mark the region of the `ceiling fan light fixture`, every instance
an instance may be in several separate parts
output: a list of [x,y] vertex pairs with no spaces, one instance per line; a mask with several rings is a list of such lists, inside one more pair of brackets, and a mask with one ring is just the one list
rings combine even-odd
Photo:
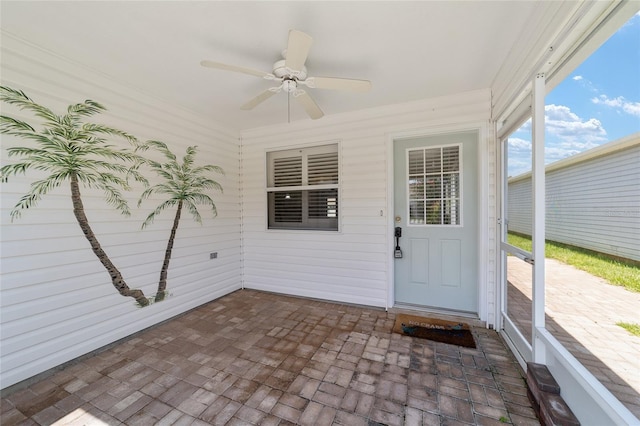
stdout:
[[289,93],[294,92],[297,88],[297,82],[293,79],[285,79],[282,84],[282,90],[283,90]]

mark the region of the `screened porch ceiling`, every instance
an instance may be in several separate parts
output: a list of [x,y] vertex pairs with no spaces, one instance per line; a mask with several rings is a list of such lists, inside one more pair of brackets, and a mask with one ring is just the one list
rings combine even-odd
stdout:
[[[270,72],[286,46],[288,30],[296,29],[306,32],[314,39],[306,64],[310,75],[364,79],[372,81],[373,89],[365,94],[311,89],[311,94],[327,116],[353,111],[490,88],[497,94],[504,89],[505,76],[522,78],[524,71],[518,62],[524,50],[545,33],[556,34],[575,11],[576,2],[503,1],[381,2],[126,2],[42,2],[2,1],[1,6],[2,35],[21,38],[101,73],[130,88],[132,98],[143,93],[203,115],[228,127],[240,130],[287,122],[287,95],[281,92],[251,111],[241,111],[240,106],[273,84],[258,77],[201,67],[199,61],[206,59]],[[302,108],[291,98],[291,120],[309,120]]]

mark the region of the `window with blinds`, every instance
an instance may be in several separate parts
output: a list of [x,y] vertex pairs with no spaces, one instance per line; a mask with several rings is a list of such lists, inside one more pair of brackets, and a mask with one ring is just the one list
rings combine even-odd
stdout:
[[408,180],[409,225],[461,225],[461,145],[456,145],[442,147],[410,149],[408,153]]
[[268,229],[295,229],[338,230],[338,209],[339,177],[338,148],[337,144],[271,152],[267,152],[267,188],[268,210]]

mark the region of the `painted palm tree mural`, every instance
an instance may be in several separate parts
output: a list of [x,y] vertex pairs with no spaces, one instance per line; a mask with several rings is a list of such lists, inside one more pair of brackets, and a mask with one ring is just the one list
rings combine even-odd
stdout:
[[165,157],[166,162],[147,160],[147,164],[160,176],[162,182],[147,188],[139,199],[138,206],[153,194],[160,194],[168,197],[162,202],[147,217],[141,227],[144,228],[152,223],[157,215],[168,208],[176,207],[176,210],[166,249],[155,298],[156,302],[162,301],[167,295],[167,274],[176,235],[183,208],[186,208],[196,222],[202,223],[202,218],[196,205],[205,205],[210,207],[215,218],[217,214],[215,203],[204,191],[212,189],[222,191],[222,186],[217,182],[208,176],[212,173],[224,173],[220,167],[213,165],[194,166],[194,161],[197,150],[196,146],[189,146],[180,164],[176,156],[170,151],[165,143],[158,141],[148,141],[145,145],[158,151]]
[[12,220],[19,218],[24,210],[35,206],[42,197],[65,182],[69,182],[74,215],[93,252],[110,275],[113,286],[122,296],[134,298],[140,306],[147,306],[149,301],[141,290],[129,288],[122,275],[103,249],[91,227],[83,206],[80,187],[103,190],[106,202],[126,217],[131,213],[121,190],[129,190],[128,178],[145,183],[145,178],[138,173],[137,168],[143,159],[133,150],[118,148],[107,141],[113,137],[122,139],[137,147],[137,138],[125,132],[108,126],[84,122],[88,118],[107,110],[100,104],[90,100],[69,106],[65,115],[57,115],[51,110],[36,103],[23,92],[6,87],[0,87],[0,100],[33,114],[40,119],[42,125],[40,130],[26,122],[4,115],[0,115],[0,132],[33,142],[33,147],[11,147],[7,149],[9,157],[19,157],[20,161],[0,167],[0,180],[5,183],[10,176],[34,171],[45,172],[49,175],[32,183],[29,192],[22,196],[11,212]]

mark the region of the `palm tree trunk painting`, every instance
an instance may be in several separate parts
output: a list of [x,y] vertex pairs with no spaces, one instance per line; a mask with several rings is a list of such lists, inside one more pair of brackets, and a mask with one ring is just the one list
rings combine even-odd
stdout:
[[137,139],[130,134],[114,128],[92,123],[83,123],[83,119],[106,110],[100,103],[89,100],[67,107],[67,114],[59,116],[49,109],[32,101],[24,92],[1,86],[0,91],[0,100],[32,113],[41,120],[43,127],[39,132],[27,122],[0,114],[0,133],[14,136],[34,143],[35,147],[11,147],[7,149],[9,157],[21,157],[20,161],[0,167],[0,180],[5,183],[11,175],[24,174],[31,169],[50,173],[47,177],[32,183],[29,192],[20,199],[11,212],[12,221],[20,217],[23,210],[35,206],[42,197],[65,181],[70,180],[73,213],[92,250],[109,274],[114,287],[122,296],[131,297],[142,307],[150,305],[142,290],[129,288],[121,274],[104,251],[89,224],[81,198],[80,185],[104,191],[107,203],[124,215],[130,215],[128,205],[119,188],[129,190],[128,177],[145,184],[146,180],[136,169],[144,159],[133,151],[125,149],[117,149],[107,141],[107,137],[120,137],[137,147]]
[[178,227],[183,203],[181,199],[178,203],[177,208],[169,238],[167,244],[167,246],[158,284],[157,292],[155,298],[155,303],[164,300],[166,291],[168,269],[171,257],[177,229]]
[[134,298],[140,306],[146,306],[150,303],[142,291],[137,289],[131,290],[126,283],[120,272],[112,262],[102,248],[91,227],[85,214],[80,192],[77,175],[71,175],[71,190],[74,215],[83,233],[89,242],[94,253],[110,275],[114,287],[122,296]]

